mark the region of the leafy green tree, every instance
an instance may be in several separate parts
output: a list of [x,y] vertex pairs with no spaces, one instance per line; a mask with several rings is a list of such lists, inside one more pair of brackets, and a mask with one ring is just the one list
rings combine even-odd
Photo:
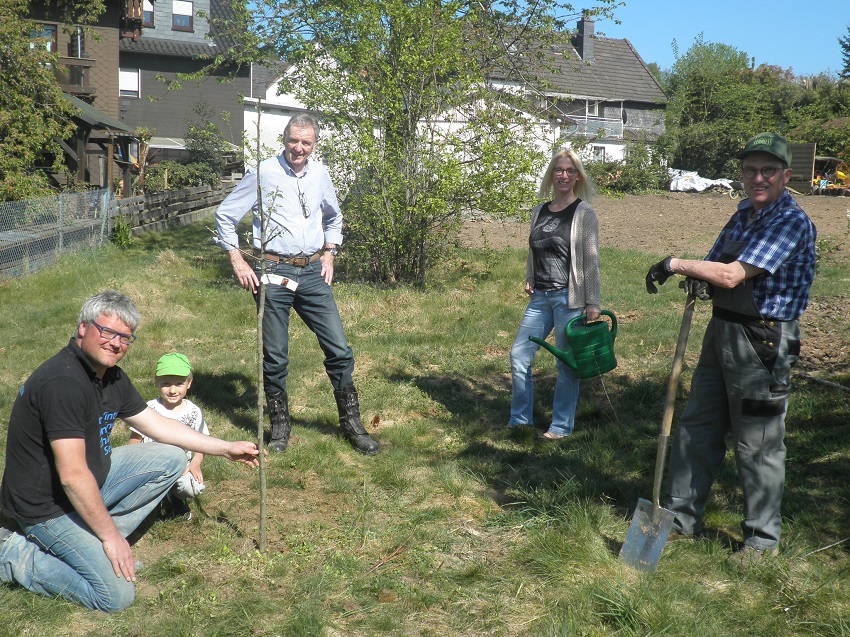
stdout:
[[666,85],[671,95],[667,116],[666,141],[672,145],[672,166],[695,170],[708,177],[736,176],[738,167],[735,155],[747,138],[763,130],[772,130],[785,134],[789,141],[818,143],[818,153],[850,157],[850,85],[825,74],[801,78],[777,66],[762,65],[753,70],[745,53],[726,45],[705,42],[700,35],[686,54],[676,59],[676,64],[666,76]]
[[[664,161],[665,149],[657,143],[652,144],[643,138],[629,141],[626,146],[623,160],[613,161],[595,161],[586,163],[586,168],[598,191],[605,195],[621,196],[625,194],[642,194],[665,189],[669,184],[670,179]],[[573,148],[578,151],[582,149],[582,144],[574,144]]]
[[[63,95],[53,72],[59,54],[49,52],[46,46],[40,46],[36,35],[41,31],[36,23],[28,19],[30,4],[25,0],[3,0],[3,15],[0,21],[0,200],[17,200],[47,194],[51,191],[46,171],[62,172],[65,168],[59,140],[69,138],[74,132],[72,120],[73,108]],[[57,11],[70,23],[82,24],[95,20],[104,7],[100,0],[34,3]]]
[[850,26],[848,26],[848,32],[846,36],[837,38],[842,51],[842,57],[843,67],[840,73],[840,77],[843,79],[850,79]]
[[744,140],[762,128],[764,118],[758,107],[761,100],[753,84],[749,58],[746,53],[728,45],[706,42],[701,33],[685,54],[678,57],[667,78],[667,90],[671,96],[667,112],[667,135],[672,147],[672,166],[695,171],[708,177],[726,176],[730,170],[729,162]]
[[802,95],[799,106],[788,112],[789,129],[787,137],[791,142],[816,142],[819,155],[835,156],[850,160],[850,83],[839,80],[827,74],[820,75],[804,78],[798,82]]
[[56,18],[68,25],[93,25],[106,9],[106,0],[30,0],[29,5],[34,9],[50,10]]
[[[362,0],[353,4],[344,0],[260,0],[242,7],[238,23],[254,25],[231,34],[242,45],[222,54],[217,62],[251,59],[250,54],[278,56],[291,64],[280,86],[320,115],[324,129],[321,151],[343,196],[347,223],[346,268],[359,268],[360,274],[379,281],[422,283],[428,266],[454,240],[463,212],[473,210],[511,216],[527,209],[532,202],[536,175],[542,167],[543,154],[534,150],[532,117],[539,108],[534,94],[504,86],[540,86],[544,53],[560,38],[567,19],[580,15],[569,5],[558,2],[438,0]],[[610,13],[615,0],[602,0],[589,14]]]
[[[214,187],[220,186],[222,168],[225,156],[232,152],[223,132],[213,121],[214,110],[206,102],[200,102],[194,107],[195,118],[187,123],[185,138],[189,157],[180,161],[164,161],[146,169],[146,173],[142,185],[144,192],[149,193],[207,185]],[[229,113],[224,118],[226,122],[229,118]],[[143,129],[142,133],[149,132]]]
[[[221,172],[225,157],[232,147],[226,140],[224,131],[214,122],[215,112],[213,108],[205,102],[200,102],[194,107],[195,119],[187,123],[186,144],[189,155],[188,159],[189,163],[203,163],[218,176]],[[229,123],[230,113],[222,113],[222,119]]]
[[32,46],[34,33],[38,32],[37,24],[25,18],[28,8],[26,0],[7,0],[3,18],[0,22],[0,201],[16,200],[46,194],[50,191],[49,182],[45,173],[39,170],[38,165],[58,171],[63,168],[61,149],[57,140],[68,136],[72,133],[70,104],[63,96],[51,69],[58,57],[44,46]]

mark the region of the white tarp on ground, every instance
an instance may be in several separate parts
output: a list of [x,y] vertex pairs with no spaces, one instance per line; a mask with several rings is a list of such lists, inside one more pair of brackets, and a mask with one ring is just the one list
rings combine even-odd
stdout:
[[719,186],[728,190],[732,190],[731,180],[727,179],[719,179],[713,180],[701,177],[694,171],[687,171],[679,169],[668,169],[671,178],[670,191],[687,192],[701,192],[713,186]]

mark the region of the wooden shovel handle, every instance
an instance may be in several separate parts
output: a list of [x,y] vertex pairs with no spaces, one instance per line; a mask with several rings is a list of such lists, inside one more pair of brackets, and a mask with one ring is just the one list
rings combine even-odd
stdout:
[[670,375],[667,388],[656,459],[656,463],[653,487],[653,503],[656,508],[660,507],[660,492],[664,466],[666,461],[667,442],[670,434],[679,380],[685,354],[694,311],[695,295],[688,293]]

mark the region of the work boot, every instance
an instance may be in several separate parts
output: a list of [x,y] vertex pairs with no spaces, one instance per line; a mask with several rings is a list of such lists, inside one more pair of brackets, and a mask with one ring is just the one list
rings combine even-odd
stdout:
[[757,549],[749,545],[745,545],[738,550],[730,555],[726,560],[726,564],[734,570],[743,571],[755,566],[763,563],[770,558],[779,555],[779,549],[775,547],[768,549]]
[[368,455],[374,455],[379,452],[379,444],[371,438],[366,431],[361,421],[358,394],[353,385],[341,390],[335,390],[334,394],[340,419],[340,424],[343,434],[350,443],[358,452]]
[[288,397],[285,391],[272,394],[266,394],[267,404],[271,426],[270,439],[268,446],[272,451],[282,452],[287,449],[291,431],[291,426],[288,402]]

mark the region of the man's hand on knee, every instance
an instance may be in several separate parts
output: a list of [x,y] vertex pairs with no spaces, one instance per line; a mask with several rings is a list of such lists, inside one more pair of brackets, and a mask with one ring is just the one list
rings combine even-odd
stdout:
[[135,569],[135,561],[129,543],[118,533],[116,528],[116,536],[102,541],[103,548],[104,552],[112,564],[116,577],[124,577],[127,581],[136,582]]

